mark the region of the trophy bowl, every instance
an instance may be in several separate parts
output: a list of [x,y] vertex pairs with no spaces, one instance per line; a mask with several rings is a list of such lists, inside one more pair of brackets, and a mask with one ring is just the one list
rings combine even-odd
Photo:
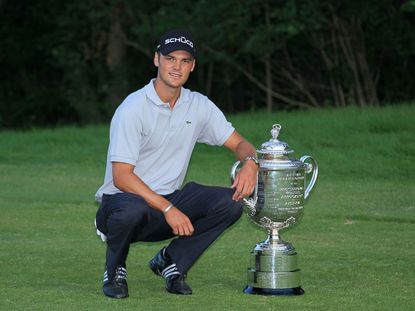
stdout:
[[[265,241],[258,243],[251,252],[250,263],[248,270],[248,286],[244,289],[244,293],[268,295],[301,295],[305,291],[301,288],[300,271],[297,262],[297,254],[292,244],[281,240],[279,232],[298,223],[302,216],[304,204],[316,182],[319,167],[313,157],[306,155],[299,159],[289,158],[289,154],[294,153],[287,143],[277,140],[281,128],[280,124],[274,124],[271,131],[272,139],[262,144],[261,149],[257,150],[259,166],[257,182],[254,192],[249,198],[243,199],[246,212],[252,222],[268,231],[268,237]],[[242,163],[238,160],[231,169],[231,180],[233,181]],[[311,173],[311,179],[307,184],[307,177]]]

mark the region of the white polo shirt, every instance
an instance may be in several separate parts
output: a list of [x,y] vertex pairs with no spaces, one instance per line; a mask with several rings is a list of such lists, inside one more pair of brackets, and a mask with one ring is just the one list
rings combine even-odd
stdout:
[[167,103],[162,102],[154,88],[153,79],[149,84],[128,96],[121,104],[116,111],[111,122],[110,137],[104,183],[96,193],[96,199],[100,202],[103,194],[113,194],[123,192],[114,186],[112,172],[112,162],[119,162],[128,163],[135,166],[134,173],[139,177],[155,192],[162,195],[169,194],[180,188],[185,177],[192,152],[196,142],[222,146],[234,131],[232,124],[228,122],[222,112],[205,96],[197,92],[192,92],[182,87],[180,95],[172,111]]

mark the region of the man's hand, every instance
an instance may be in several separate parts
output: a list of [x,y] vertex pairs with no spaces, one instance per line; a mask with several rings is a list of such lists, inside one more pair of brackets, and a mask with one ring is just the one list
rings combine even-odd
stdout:
[[246,161],[241,169],[237,175],[232,185],[235,190],[235,192],[232,198],[233,200],[238,201],[245,197],[246,197],[252,194],[255,188],[257,180],[257,176],[258,168],[254,161]]
[[[160,195],[151,190],[133,171],[134,167],[130,164],[117,162],[113,162],[112,165],[114,181],[117,188],[125,192],[129,192],[134,193],[144,198],[145,201],[153,208],[162,212],[162,206],[165,208],[170,202]],[[175,235],[184,236],[188,236],[193,234],[194,229],[190,220],[187,216],[178,209],[172,206],[164,215],[167,222],[172,229]]]
[[174,234],[180,236],[189,236],[193,234],[194,230],[193,226],[189,218],[183,213],[178,209],[175,206],[165,213],[165,217],[166,221],[170,226],[172,229]]
[[[237,175],[232,185],[235,190],[235,192],[232,198],[233,200],[238,201],[252,194],[254,190],[256,185],[258,168],[257,164],[253,160],[244,161],[244,165]],[[223,145],[235,153],[237,159],[245,159],[248,157],[256,157],[256,152],[255,148],[238,133],[235,130]]]

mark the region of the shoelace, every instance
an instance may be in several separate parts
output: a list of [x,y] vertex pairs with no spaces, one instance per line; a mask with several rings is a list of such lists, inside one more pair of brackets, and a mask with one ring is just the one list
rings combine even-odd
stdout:
[[[127,270],[123,267],[118,267],[116,268],[116,272],[115,279],[118,280],[127,280]],[[104,279],[103,281],[104,283],[108,281],[108,276],[107,269],[104,273]]]

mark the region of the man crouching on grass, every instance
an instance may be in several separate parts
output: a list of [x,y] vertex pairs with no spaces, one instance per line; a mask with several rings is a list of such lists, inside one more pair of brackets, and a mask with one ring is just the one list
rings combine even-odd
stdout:
[[[175,237],[168,246],[161,249],[148,264],[155,274],[164,277],[167,291],[174,294],[190,295],[192,291],[185,280],[188,271],[203,252],[230,226],[240,218],[242,210],[241,199],[251,194],[255,188],[258,165],[255,148],[241,136],[226,119],[223,113],[206,97],[182,87],[195,67],[196,47],[190,33],[180,30],[168,31],[161,37],[154,56],[154,64],[158,69],[156,78],[151,80],[147,85],[128,96],[117,109],[111,122],[110,139],[104,183],[96,194],[96,199],[101,203],[96,215],[97,232],[107,243],[103,291],[106,296],[114,298],[128,297],[126,261],[131,243],[142,241],[160,241]],[[231,188],[206,186],[191,182],[181,188],[193,149],[197,142],[226,147],[235,153],[236,157],[245,162]]]

